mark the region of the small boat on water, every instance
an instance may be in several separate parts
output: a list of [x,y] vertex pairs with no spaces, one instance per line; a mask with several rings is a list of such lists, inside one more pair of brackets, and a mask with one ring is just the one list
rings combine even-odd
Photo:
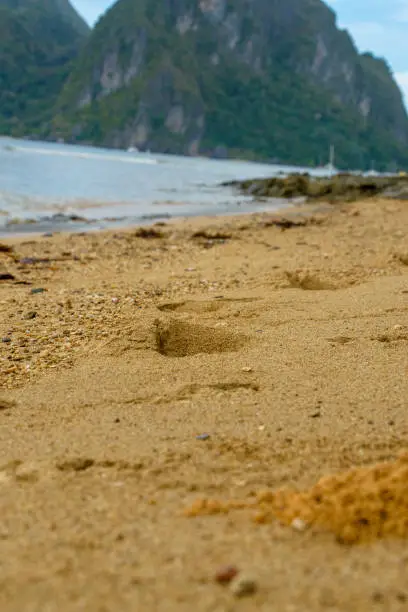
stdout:
[[127,149],[128,154],[129,153],[138,153],[139,151],[139,149],[135,147],[132,146]]
[[335,152],[334,145],[331,145],[330,148],[329,159],[329,163],[323,167],[328,172],[330,176],[338,172],[338,171],[334,164],[335,156]]
[[330,145],[329,157],[329,161],[328,164],[322,166],[318,166],[317,168],[318,170],[322,170],[327,173],[328,173],[330,177],[339,172],[339,170],[335,167],[334,163],[335,157],[335,152],[334,145]]

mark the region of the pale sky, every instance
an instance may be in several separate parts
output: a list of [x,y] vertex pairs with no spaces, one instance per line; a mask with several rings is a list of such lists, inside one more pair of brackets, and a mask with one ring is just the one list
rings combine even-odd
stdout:
[[[379,56],[385,57],[393,70],[398,81],[405,95],[405,99],[408,105],[408,0],[326,0],[337,11],[339,26],[349,29],[360,51],[370,51]],[[71,0],[72,3],[90,24],[94,23],[97,19],[113,2],[112,0]]]

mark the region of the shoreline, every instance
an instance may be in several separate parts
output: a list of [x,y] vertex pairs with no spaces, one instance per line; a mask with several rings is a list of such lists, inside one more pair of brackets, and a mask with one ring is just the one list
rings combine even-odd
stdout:
[[210,215],[184,215],[160,218],[111,227],[94,228],[84,229],[88,226],[82,226],[78,229],[74,228],[45,231],[41,230],[37,231],[30,231],[18,233],[0,233],[0,240],[4,243],[11,244],[28,239],[35,240],[45,237],[52,237],[74,235],[96,235],[111,234],[117,232],[131,232],[142,228],[172,226],[183,226],[190,223],[199,227],[216,222],[222,224],[223,220],[228,221],[229,220],[236,221],[250,217],[286,217],[312,215],[318,212],[323,211],[329,212],[332,207],[330,204],[321,202],[317,203],[293,203],[289,202],[280,208],[276,203],[276,208],[256,211],[247,210],[240,212],[223,213]]
[[[69,221],[71,215],[62,215],[66,217],[65,225],[58,221],[52,224],[52,218],[48,221],[35,220],[20,221],[12,225],[15,230],[4,230],[5,226],[0,226],[0,239],[12,238],[18,235],[25,236],[40,235],[44,233],[63,233],[100,232],[122,230],[133,227],[154,225],[156,223],[167,223],[183,221],[185,219],[195,219],[219,217],[221,218],[235,216],[268,213],[288,209],[298,205],[289,200],[285,202],[280,198],[273,198],[260,204],[253,201],[242,204],[238,202],[230,206],[233,208],[242,207],[242,212],[235,210],[209,214],[193,211],[189,214],[173,215],[169,213],[161,215],[145,215],[138,219],[130,216],[126,218],[113,218],[93,219],[79,218]],[[169,204],[170,208],[174,206]]]
[[[241,576],[252,576],[256,589],[241,602],[242,609],[324,612],[330,607],[342,611],[371,612],[378,598],[398,612],[405,607],[405,531],[400,537],[382,538],[393,530],[371,513],[368,498],[380,503],[381,490],[393,491],[405,464],[398,456],[408,449],[408,356],[408,254],[407,245],[408,207],[405,201],[380,198],[335,204],[307,204],[283,210],[226,217],[187,218],[162,224],[90,233],[0,239],[0,267],[14,278],[0,281],[0,470],[4,591],[0,595],[4,611],[47,604],[50,610],[105,609],[159,609],[165,600],[168,612],[236,609],[235,596],[215,579],[223,566],[235,565]],[[357,527],[370,544],[355,546],[349,522],[357,516],[370,519],[371,531],[362,523]],[[287,498],[287,509],[279,514],[269,502],[281,488],[304,492]],[[349,505],[338,514],[341,503],[336,494],[343,473],[350,474]],[[330,499],[327,518],[321,523],[312,502],[321,489]],[[391,525],[397,525],[399,506],[387,507]],[[408,506],[405,490],[395,490],[395,496]],[[371,484],[382,473],[379,490]],[[332,521],[335,516],[345,517],[341,526]]]

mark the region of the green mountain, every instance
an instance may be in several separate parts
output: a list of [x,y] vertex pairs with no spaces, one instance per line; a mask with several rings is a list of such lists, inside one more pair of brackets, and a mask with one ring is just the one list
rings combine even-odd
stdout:
[[368,54],[360,55],[348,33],[337,28],[335,13],[319,0],[149,0],[119,0],[97,24],[64,87],[53,126],[53,136],[116,147],[134,146],[158,151],[189,154],[227,154],[303,164],[326,163],[330,143],[335,145],[338,164],[344,167],[368,167],[374,162],[378,168],[408,166],[408,120],[400,92],[386,63]]
[[399,89],[386,62],[370,55],[358,53],[348,32],[338,29],[334,12],[320,0],[152,0],[119,0],[98,23],[89,36],[87,27],[68,0],[0,0],[0,132],[37,136],[123,148],[132,146],[155,151],[189,154],[227,155],[309,165],[326,163],[330,144],[336,147],[336,162],[340,167],[389,169],[408,167],[408,120]]
[[42,134],[47,121],[51,120],[54,110],[54,105],[67,77],[89,31],[88,27],[74,9],[68,0],[0,0],[0,133],[20,136]]

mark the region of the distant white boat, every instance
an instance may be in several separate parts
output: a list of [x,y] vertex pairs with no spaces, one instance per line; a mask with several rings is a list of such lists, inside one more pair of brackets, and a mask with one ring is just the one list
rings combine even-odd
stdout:
[[325,167],[324,165],[324,169],[328,171],[330,175],[331,176],[336,173],[338,171],[334,164],[335,156],[335,152],[334,145],[331,145],[330,148],[329,158],[329,162]]
[[127,150],[127,152],[132,153],[137,153],[139,152],[138,148],[134,147],[129,147]]
[[321,166],[317,168],[326,172],[331,176],[338,173],[340,171],[335,167],[334,163],[335,157],[335,152],[334,145],[330,145],[329,159],[329,163],[325,165]]

